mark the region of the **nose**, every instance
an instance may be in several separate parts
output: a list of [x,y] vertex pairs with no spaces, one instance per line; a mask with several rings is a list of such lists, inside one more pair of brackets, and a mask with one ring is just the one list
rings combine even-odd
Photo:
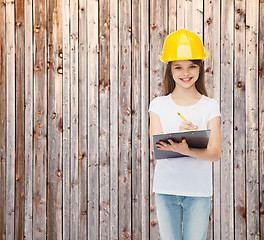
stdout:
[[187,76],[189,72],[188,68],[187,68],[183,70],[183,75],[186,76]]

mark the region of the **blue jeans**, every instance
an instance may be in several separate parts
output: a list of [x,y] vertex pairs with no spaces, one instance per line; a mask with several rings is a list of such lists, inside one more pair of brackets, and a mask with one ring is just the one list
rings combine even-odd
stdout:
[[160,194],[156,193],[155,196],[157,215],[159,226],[161,240],[205,240],[207,235],[208,224],[210,211],[211,201],[211,197],[193,197],[172,195],[164,194]]

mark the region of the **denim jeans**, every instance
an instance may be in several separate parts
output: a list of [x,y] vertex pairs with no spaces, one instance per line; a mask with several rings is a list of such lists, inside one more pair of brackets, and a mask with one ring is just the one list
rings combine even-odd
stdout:
[[157,215],[159,226],[161,240],[205,240],[207,235],[208,224],[210,211],[211,201],[211,197],[193,197],[172,195],[164,194],[160,194],[156,193],[155,196]]

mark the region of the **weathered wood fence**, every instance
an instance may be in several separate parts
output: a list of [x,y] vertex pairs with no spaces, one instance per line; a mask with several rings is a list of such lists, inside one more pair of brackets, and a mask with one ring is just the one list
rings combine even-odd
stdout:
[[148,239],[155,240],[159,238],[154,198],[151,192],[154,169],[153,157],[149,151],[148,124],[148,105],[150,100],[161,93],[164,64],[158,59],[166,34],[181,28],[187,28],[200,35],[210,56],[206,61],[206,83],[209,94],[221,103],[223,148],[221,161],[214,165],[214,193],[208,239],[264,239],[264,0],[250,0],[121,0],[0,0],[0,225],[0,239],[90,239]]

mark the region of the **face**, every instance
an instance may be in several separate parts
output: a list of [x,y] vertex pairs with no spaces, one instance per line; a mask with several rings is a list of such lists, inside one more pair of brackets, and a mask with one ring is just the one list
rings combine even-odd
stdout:
[[179,60],[181,61],[176,61],[172,62],[171,69],[172,74],[173,78],[176,83],[177,86],[180,86],[187,89],[188,88],[195,87],[195,83],[199,77],[200,67],[192,62],[188,60]]

